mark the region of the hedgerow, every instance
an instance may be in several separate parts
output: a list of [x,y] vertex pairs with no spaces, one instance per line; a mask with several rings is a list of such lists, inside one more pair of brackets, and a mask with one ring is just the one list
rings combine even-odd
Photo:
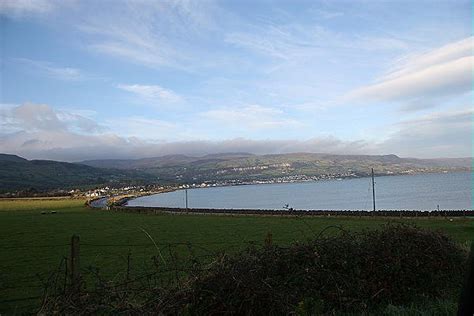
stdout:
[[[251,246],[243,251],[233,254],[224,253],[215,257],[212,263],[200,263],[196,259],[178,272],[183,276],[164,286],[162,282],[148,282],[149,286],[145,288],[132,282],[97,287],[92,291],[83,286],[81,293],[63,292],[46,300],[42,311],[75,314],[87,313],[166,314],[216,315],[218,314],[243,315],[329,314],[346,313],[366,313],[392,306],[408,306],[418,302],[446,300],[456,298],[462,283],[467,254],[465,249],[442,233],[423,229],[409,225],[387,225],[379,229],[356,232],[341,231],[333,236],[319,236],[311,240],[284,247],[268,243],[263,246]],[[170,275],[157,274],[153,277],[170,278]]]

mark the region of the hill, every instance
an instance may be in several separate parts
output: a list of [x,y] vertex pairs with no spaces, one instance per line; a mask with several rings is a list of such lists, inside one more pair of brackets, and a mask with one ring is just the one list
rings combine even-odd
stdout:
[[145,181],[149,179],[150,175],[128,170],[102,169],[81,164],[70,163],[45,160],[28,160],[14,155],[0,154],[0,192],[31,189],[39,191],[57,189],[64,189],[80,187],[92,187],[98,185],[116,185],[122,183],[129,183],[135,181]]
[[101,185],[115,186],[158,182],[163,183],[196,183],[207,182],[236,183],[256,181],[295,181],[345,177],[361,177],[369,175],[372,167],[378,175],[389,175],[434,172],[467,171],[471,166],[472,158],[444,159],[427,159],[401,158],[395,155],[341,155],[310,153],[303,153],[260,155],[245,153],[224,153],[198,157],[182,155],[175,155],[138,159],[113,159],[85,161],[80,163],[71,163],[46,160],[28,160],[15,155],[0,154],[0,192],[33,189],[38,191],[75,188],[79,187],[88,188]]
[[197,157],[178,155],[126,160],[95,160],[80,162],[89,166],[105,168],[113,168],[125,170],[138,170],[160,178],[162,181],[183,182],[218,181],[241,181],[264,180],[279,178],[299,179],[329,176],[340,177],[358,177],[367,176],[373,167],[378,175],[405,174],[427,172],[437,172],[470,170],[472,158],[442,159],[429,159],[401,158],[395,155],[341,155],[314,153],[297,153],[285,154],[257,155],[246,153],[225,153]]

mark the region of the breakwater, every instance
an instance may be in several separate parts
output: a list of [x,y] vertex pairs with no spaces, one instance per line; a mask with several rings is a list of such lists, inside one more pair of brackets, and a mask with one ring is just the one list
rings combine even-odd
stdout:
[[370,217],[374,216],[391,217],[469,217],[474,216],[474,210],[427,210],[423,211],[419,210],[379,210],[375,211],[359,210],[288,210],[242,209],[222,209],[200,208],[180,208],[158,207],[140,207],[118,206],[113,206],[108,210],[113,211],[143,214],[195,214],[236,215],[278,216],[347,216]]

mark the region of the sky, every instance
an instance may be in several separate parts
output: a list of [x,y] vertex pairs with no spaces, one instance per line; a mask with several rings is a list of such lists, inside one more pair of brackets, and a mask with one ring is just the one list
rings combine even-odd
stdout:
[[471,1],[413,1],[337,0],[333,1],[201,0],[114,1],[110,0],[0,0],[1,71],[0,78],[0,152],[15,154],[31,159],[49,159],[67,161],[110,158],[138,158],[177,154],[200,155],[223,152],[249,152],[257,154],[304,152],[347,154],[394,154],[404,157],[432,158],[437,157],[472,157],[472,94],[473,50]]

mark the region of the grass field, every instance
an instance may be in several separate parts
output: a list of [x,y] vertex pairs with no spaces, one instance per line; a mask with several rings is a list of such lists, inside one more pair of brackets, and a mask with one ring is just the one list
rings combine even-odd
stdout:
[[[469,244],[474,237],[474,219],[455,218],[452,222],[444,218],[392,219],[383,218],[317,217],[309,218],[241,216],[193,215],[144,215],[124,213],[115,213],[85,208],[83,200],[55,199],[37,200],[0,200],[0,314],[20,312],[34,308],[40,300],[28,298],[40,296],[43,287],[41,281],[60,264],[62,257],[68,256],[70,239],[73,234],[78,234],[81,239],[81,268],[92,266],[99,268],[111,277],[120,272],[126,267],[126,255],[131,252],[133,269],[143,269],[158,251],[151,238],[159,248],[171,243],[190,243],[195,246],[195,251],[202,254],[223,251],[235,251],[251,242],[262,243],[269,231],[273,236],[273,243],[284,244],[304,240],[315,236],[330,226],[338,226],[348,230],[360,230],[366,228],[373,228],[388,222],[413,222],[422,227],[442,230],[459,242]],[[330,234],[336,232],[337,228],[331,227],[324,232]],[[184,246],[176,250],[184,255],[188,248]],[[50,211],[57,211],[53,215]]]

